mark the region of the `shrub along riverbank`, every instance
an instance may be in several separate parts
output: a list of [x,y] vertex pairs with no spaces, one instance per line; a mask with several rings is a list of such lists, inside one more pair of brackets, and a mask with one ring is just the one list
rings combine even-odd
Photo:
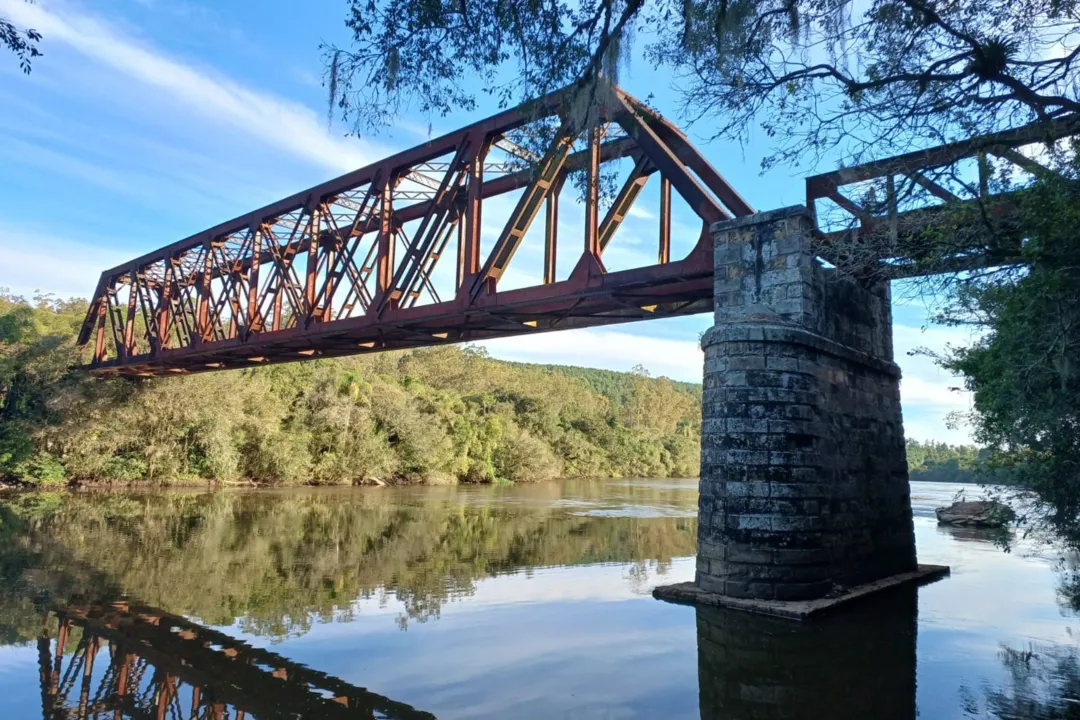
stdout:
[[57,487],[73,483],[186,484],[252,482],[276,485],[361,483],[370,481],[434,483],[528,481],[559,477],[692,476],[699,470],[700,386],[629,373],[511,363],[490,359],[480,349],[452,346],[179,377],[136,381],[96,379],[70,367],[84,361],[73,343],[87,303],[38,298],[33,302],[0,293],[0,483]]

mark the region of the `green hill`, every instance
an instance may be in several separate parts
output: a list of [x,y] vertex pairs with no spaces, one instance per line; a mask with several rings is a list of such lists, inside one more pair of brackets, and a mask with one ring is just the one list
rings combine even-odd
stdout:
[[634,373],[505,362],[489,358],[481,348],[448,346],[187,376],[136,381],[92,378],[71,367],[85,361],[73,343],[87,303],[38,298],[33,302],[0,293],[0,479],[8,483],[46,485],[92,482],[173,484],[190,483],[342,484],[372,481],[437,483],[523,481],[560,477],[633,476],[689,476],[697,473],[699,460],[700,386]]

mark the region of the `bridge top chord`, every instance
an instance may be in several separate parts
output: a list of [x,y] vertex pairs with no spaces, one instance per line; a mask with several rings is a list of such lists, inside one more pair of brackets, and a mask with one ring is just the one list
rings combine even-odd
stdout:
[[[567,88],[447,134],[102,272],[78,342],[93,347],[91,371],[132,376],[181,374],[295,360],[473,340],[711,311],[712,271],[708,225],[726,218],[751,214],[753,210],[673,124],[617,87],[601,80],[590,88]],[[651,177],[659,179],[659,214],[652,265],[609,272],[603,255]],[[534,285],[505,290],[507,271],[534,221],[543,214],[542,251],[514,266],[537,278]],[[683,259],[672,259],[672,189],[701,228],[685,239],[692,249]],[[585,202],[560,219],[559,199],[568,178],[579,175]],[[603,213],[601,186],[607,172],[625,178]],[[563,225],[581,212],[582,233],[567,246]],[[515,194],[513,208],[495,233],[490,222]],[[558,255],[574,262],[568,277],[559,277]],[[585,118],[575,118],[582,92],[591,100]]]
[[[1015,225],[1015,190],[1033,179],[1055,174],[1039,157],[1061,140],[1080,135],[1080,117],[1069,115],[1052,119],[815,175],[806,179],[806,205],[817,218],[821,256],[831,262],[838,263],[855,264],[872,265],[883,276],[891,279],[1014,264],[1019,257],[1023,231]],[[935,225],[954,228],[949,237],[926,237],[923,231]],[[978,212],[965,222],[963,210]],[[960,209],[944,222],[944,213]],[[930,256],[928,262],[919,262],[920,255]]]
[[[478,340],[713,311],[713,257],[709,227],[717,221],[754,214],[754,210],[672,123],[616,86],[601,80],[592,86],[566,88],[411,148],[103,272],[79,335],[80,346],[92,345],[91,372],[136,377],[178,375],[282,362]],[[896,278],[1016,263],[1022,239],[1015,222],[1015,194],[999,180],[1017,171],[1031,178],[1053,172],[1022,148],[1080,134],[1080,121],[1070,116],[807,177],[807,206],[817,221],[818,256],[826,262],[867,269],[878,277]],[[629,215],[650,216],[634,206],[651,177],[658,176],[659,196],[654,262],[629,269],[610,270],[605,254]],[[950,237],[954,249],[935,247],[933,263],[926,263],[925,230],[941,220],[943,209],[977,207],[989,210]],[[565,183],[578,177],[584,202],[559,215]],[[519,254],[533,223],[543,215],[537,252]],[[688,235],[684,216],[673,222],[673,197],[680,198],[695,226]],[[581,234],[567,247],[564,225],[580,215]],[[603,213],[601,185],[622,178],[609,204]],[[681,259],[672,257],[674,230],[687,251]],[[581,118],[581,93],[589,93],[586,116]],[[560,255],[572,269],[560,278]]]

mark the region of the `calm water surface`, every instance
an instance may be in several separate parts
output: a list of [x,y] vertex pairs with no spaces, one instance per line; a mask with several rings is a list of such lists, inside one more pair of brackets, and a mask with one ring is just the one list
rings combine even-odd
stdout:
[[696,481],[611,480],[514,487],[400,488],[217,493],[25,495],[0,499],[0,718],[267,718],[271,717],[528,718],[1080,718],[1080,618],[1063,602],[1061,560],[1053,551],[1022,545],[1007,555],[978,534],[938,528],[932,508],[949,502],[959,486],[913,483],[915,524],[920,561],[951,565],[952,577],[920,589],[889,594],[819,621],[797,624],[724,611],[669,605],[649,596],[655,584],[692,580],[696,533]]

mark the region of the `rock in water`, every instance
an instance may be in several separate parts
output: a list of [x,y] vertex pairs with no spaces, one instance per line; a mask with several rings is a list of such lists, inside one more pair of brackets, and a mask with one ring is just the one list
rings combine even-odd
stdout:
[[956,502],[949,506],[937,508],[935,512],[939,523],[959,527],[998,528],[1002,527],[1015,517],[1015,513],[1008,506],[994,501],[983,500],[979,501]]

